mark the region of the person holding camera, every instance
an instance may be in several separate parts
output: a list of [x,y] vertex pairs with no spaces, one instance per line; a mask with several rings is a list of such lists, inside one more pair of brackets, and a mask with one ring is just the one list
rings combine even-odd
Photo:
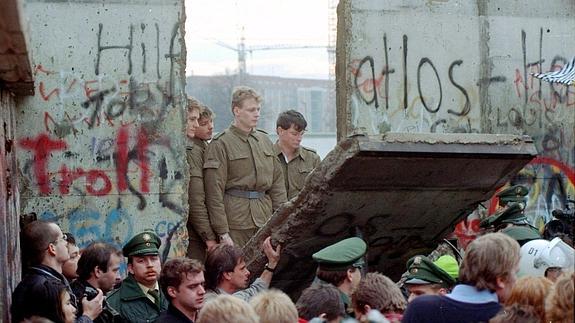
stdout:
[[[62,287],[71,292],[70,285],[62,273],[62,266],[69,258],[66,236],[57,224],[44,221],[36,220],[25,226],[21,233],[21,244],[24,263],[28,266],[26,275],[13,292],[12,297],[12,304],[10,310],[13,322],[20,322],[33,316],[48,317],[54,317],[54,295],[58,295]],[[82,308],[84,314],[77,316],[76,322],[90,322],[98,316],[102,310],[103,293],[97,289],[96,296],[90,300],[83,298],[71,302]]]
[[[120,272],[120,265],[122,261],[121,251],[113,245],[102,242],[94,242],[87,246],[83,251],[77,266],[77,273],[78,277],[71,285],[72,290],[77,299],[79,300],[85,297],[89,300],[96,296],[98,288],[105,294],[112,290],[116,284],[121,281]],[[104,298],[102,313],[93,321],[99,323],[110,322],[114,322],[115,317],[120,315],[109,306]],[[80,307],[77,313],[82,314]]]

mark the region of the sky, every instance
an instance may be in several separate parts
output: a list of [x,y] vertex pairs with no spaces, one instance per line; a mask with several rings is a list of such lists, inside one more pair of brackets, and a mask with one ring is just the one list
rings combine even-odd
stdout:
[[[243,31],[246,47],[271,47],[280,45],[301,46],[326,46],[328,41],[328,0],[185,0],[187,20],[186,18],[187,75],[219,75],[236,72],[238,67],[238,58],[237,51],[218,45],[218,42],[237,49]],[[247,67],[248,74],[288,77],[315,78],[328,79],[329,70],[327,48],[307,49],[255,50],[246,54]]]

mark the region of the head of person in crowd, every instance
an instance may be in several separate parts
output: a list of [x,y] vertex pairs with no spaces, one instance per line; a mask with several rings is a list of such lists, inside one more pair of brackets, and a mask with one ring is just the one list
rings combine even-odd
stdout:
[[162,269],[159,282],[163,292],[167,297],[171,305],[177,309],[192,321],[196,319],[198,313],[204,304],[204,296],[206,292],[204,286],[205,282],[204,275],[204,267],[198,260],[186,258],[175,258],[166,261]]
[[374,309],[379,311],[385,316],[401,315],[407,307],[407,303],[400,289],[396,284],[383,274],[382,273],[368,273],[360,282],[357,288],[351,296],[353,308],[355,313],[355,318],[361,322],[366,321],[368,312]]
[[127,266],[129,274],[133,275],[134,279],[139,283],[149,288],[154,288],[160,276],[161,268],[161,263],[159,253],[159,248],[161,245],[161,239],[152,231],[148,230],[138,234],[128,241],[122,250],[123,255],[128,258],[128,264]]
[[572,322],[575,314],[574,309],[575,305],[573,301],[575,295],[574,291],[575,287],[575,273],[573,272],[562,274],[553,285],[549,294],[546,299],[545,312],[546,310],[546,322],[568,323]]
[[298,321],[298,313],[294,303],[292,301],[285,293],[279,290],[267,290],[260,293],[252,298],[249,303],[254,309],[259,318],[259,323],[294,323]]
[[321,280],[337,287],[340,291],[349,296],[358,285],[362,276],[361,270],[364,264],[363,257],[366,253],[367,247],[366,243],[361,238],[353,237],[338,242],[322,249],[311,256],[318,264],[317,277]]
[[115,285],[121,281],[120,271],[120,267],[122,260],[121,250],[110,244],[102,242],[93,242],[84,249],[81,257],[78,263],[78,267],[77,271],[79,280],[87,282],[93,287],[101,289],[105,293],[111,291]]
[[525,305],[515,304],[510,306],[505,307],[495,316],[489,320],[489,323],[538,323],[542,322],[535,313],[534,309],[530,305]]
[[46,288],[47,293],[43,293],[41,298],[35,300],[39,304],[30,304],[30,306],[39,306],[43,309],[39,314],[43,317],[57,323],[73,323],[76,318],[76,308],[73,302],[67,286],[58,281],[52,280],[48,280],[44,283],[50,288]]
[[509,306],[515,304],[532,306],[536,315],[540,321],[544,321],[545,317],[545,299],[551,288],[552,282],[546,278],[542,277],[525,276],[518,279],[512,290],[510,295],[505,304]]
[[76,243],[74,236],[70,233],[65,233],[66,239],[68,243],[67,248],[68,248],[69,256],[70,258],[63,264],[62,271],[63,275],[70,281],[75,279],[79,276],[77,274],[78,262],[80,258],[80,252],[79,248]]
[[187,115],[186,134],[188,138],[195,138],[195,132],[199,126],[198,122],[202,108],[201,102],[192,97],[187,97]]
[[237,291],[248,287],[250,274],[243,257],[243,253],[241,248],[224,244],[219,244],[208,253],[205,263],[206,281],[206,288],[214,291],[218,288],[222,289],[231,294]]
[[461,283],[473,286],[479,290],[488,290],[497,294],[500,304],[506,301],[516,281],[517,273],[519,269],[520,248],[517,241],[502,233],[490,233],[479,237],[470,243],[465,253],[464,258],[460,266],[459,279]]
[[208,107],[204,105],[201,110],[198,122],[198,126],[195,132],[195,138],[202,139],[200,140],[208,141],[212,139],[213,133],[215,115],[212,110]]
[[23,228],[21,235],[21,245],[23,258],[26,265],[31,266],[42,264],[48,266],[61,273],[63,264],[70,258],[67,246],[68,244],[66,237],[57,224],[41,220],[37,220],[30,223]]
[[298,312],[299,317],[305,320],[310,320],[316,317],[319,317],[326,320],[326,322],[339,322],[345,315],[344,305],[340,297],[340,293],[335,286],[323,284],[317,284],[309,287],[304,290],[296,303],[296,307]]
[[259,319],[253,308],[245,301],[237,297],[229,295],[219,295],[213,300],[207,303],[200,312],[197,323],[211,323],[215,322],[224,323],[259,323]]
[[[405,286],[409,294],[408,299],[408,303],[417,297],[423,295],[444,295],[450,292],[455,285],[457,279],[452,276],[453,274],[456,278],[458,274],[458,265],[456,260],[451,256],[447,255],[440,257],[435,263],[425,256],[417,255],[408,260],[407,265],[408,275],[405,282]],[[447,269],[445,270],[438,265],[444,266]],[[446,270],[451,271],[450,275]]]
[[276,130],[280,147],[287,150],[294,151],[299,149],[304,134],[307,126],[307,122],[304,117],[300,112],[293,110],[288,110],[279,114],[276,123]]
[[575,265],[575,250],[558,237],[550,241],[542,239],[532,240],[525,244],[521,248],[521,255],[519,277],[528,276],[545,277],[554,282],[563,270],[572,270]]
[[262,99],[260,95],[252,88],[244,86],[240,86],[235,88],[234,89],[232,95],[232,102],[231,107],[234,118],[234,126],[247,133],[251,132],[257,125],[260,115]]

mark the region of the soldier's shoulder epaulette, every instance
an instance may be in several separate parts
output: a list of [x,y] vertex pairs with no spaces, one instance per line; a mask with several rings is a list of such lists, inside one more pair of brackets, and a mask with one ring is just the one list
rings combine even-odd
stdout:
[[222,130],[224,131],[220,132],[213,137],[212,140],[218,140],[221,136],[227,132],[227,130]]
[[265,131],[265,130],[257,128],[256,127],[256,131],[261,132],[267,135],[269,134]]
[[300,147],[303,148],[303,149],[311,152],[317,154],[317,151],[311,148],[303,146]]

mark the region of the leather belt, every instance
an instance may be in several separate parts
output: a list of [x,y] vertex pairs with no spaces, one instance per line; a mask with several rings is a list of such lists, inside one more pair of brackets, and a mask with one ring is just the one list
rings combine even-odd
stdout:
[[248,191],[237,189],[229,189],[224,192],[227,194],[236,197],[248,199],[258,199],[265,196],[265,192],[255,191]]

